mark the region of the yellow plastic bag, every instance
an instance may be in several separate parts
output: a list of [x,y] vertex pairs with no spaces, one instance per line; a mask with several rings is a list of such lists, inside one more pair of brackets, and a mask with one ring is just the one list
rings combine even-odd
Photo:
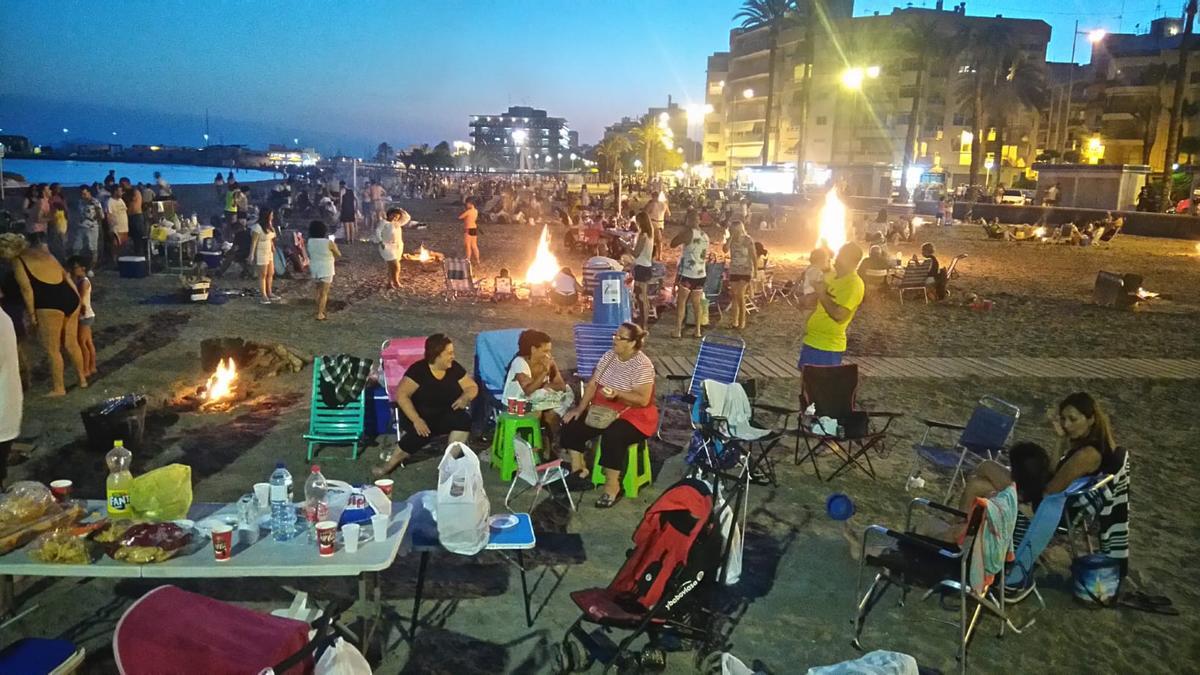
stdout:
[[130,497],[132,510],[138,518],[154,521],[165,521],[186,518],[193,499],[190,466],[182,464],[171,464],[151,471],[136,477],[132,484]]
[[169,228],[159,225],[153,225],[151,228],[151,239],[160,242],[164,242],[168,239],[170,232]]

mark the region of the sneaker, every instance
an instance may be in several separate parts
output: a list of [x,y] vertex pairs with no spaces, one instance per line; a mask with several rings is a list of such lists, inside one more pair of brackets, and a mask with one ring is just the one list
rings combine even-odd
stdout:
[[267,305],[272,304],[272,300],[269,298],[263,298],[260,300],[261,304]]

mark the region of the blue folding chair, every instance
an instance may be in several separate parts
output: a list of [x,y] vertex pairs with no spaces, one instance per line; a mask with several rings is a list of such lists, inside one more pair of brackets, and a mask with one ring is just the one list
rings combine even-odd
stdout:
[[504,409],[503,392],[509,366],[517,354],[519,337],[523,329],[516,328],[481,332],[477,335],[475,343],[474,368],[474,378],[481,389],[473,407],[473,413],[478,428],[485,429],[490,425],[498,411]]
[[[713,380],[722,384],[731,384],[737,381],[746,348],[744,340],[738,337],[732,337],[710,334],[703,337],[691,375],[668,375],[667,380],[677,383],[689,381],[687,389],[679,392],[666,394],[663,399],[663,406],[679,405],[691,406],[696,399],[702,397],[704,380]],[[661,432],[664,415],[659,415],[659,427],[655,437],[662,441]]]
[[[958,481],[965,482],[964,469],[970,469],[983,460],[995,460],[1007,447],[1013,431],[1020,417],[1020,408],[990,395],[982,397],[965,426],[928,419],[921,419],[926,428],[921,440],[914,445],[916,460],[911,477],[918,476],[922,459],[938,471],[952,473],[944,500],[948,502]],[[942,445],[931,441],[929,437],[934,429],[962,432],[953,445]]]
[[612,348],[612,340],[619,326],[602,324],[583,323],[573,326],[573,334],[576,359],[575,375],[580,379],[581,393],[603,355]]

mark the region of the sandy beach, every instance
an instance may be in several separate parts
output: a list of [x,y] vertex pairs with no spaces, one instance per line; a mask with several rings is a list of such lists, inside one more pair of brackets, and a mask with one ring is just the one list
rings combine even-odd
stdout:
[[[1022,408],[1015,438],[1052,444],[1043,411],[1069,392],[1088,390],[1110,411],[1118,441],[1132,453],[1132,567],[1135,582],[1173,599],[1182,617],[1086,608],[1071,597],[1065,547],[1053,547],[1039,584],[1048,607],[1026,633],[997,639],[998,621],[985,618],[969,653],[972,672],[1059,673],[1186,672],[1200,655],[1200,594],[1194,582],[1199,497],[1190,491],[1200,473],[1195,463],[1197,387],[1195,380],[1000,378],[863,379],[858,392],[863,408],[904,412],[893,428],[890,455],[876,462],[879,481],[851,473],[826,484],[792,461],[792,440],[777,449],[779,488],[752,488],[743,580],[721,599],[739,611],[728,650],[748,663],[759,659],[772,673],[792,673],[857,656],[850,643],[856,567],[838,524],[824,514],[825,497],[843,491],[857,503],[856,524],[902,525],[908,499],[941,495],[936,485],[914,495],[904,485],[924,417],[963,421],[978,398],[991,393]],[[103,496],[103,457],[87,448],[78,411],[105,396],[141,391],[151,399],[145,450],[135,455],[135,473],[176,461],[191,464],[197,501],[235,501],[282,459],[295,476],[303,476],[311,370],[257,381],[258,398],[224,413],[169,412],[164,402],[204,380],[198,349],[205,338],[236,337],[281,343],[302,353],[376,356],[385,338],[445,332],[456,340],[460,362],[470,368],[474,334],[482,330],[532,326],[551,333],[559,366],[574,365],[570,326],[589,317],[559,314],[520,302],[445,302],[441,269],[405,267],[401,291],[386,290],[385,270],[373,244],[347,244],[332,287],[330,321],[316,323],[309,281],[284,279],[276,285],[287,304],[261,305],[252,296],[204,307],[154,302],[179,284],[171,275],[127,281],[106,270],[95,277],[96,341],[100,373],[89,390],[72,389],[64,399],[44,399],[45,381],[37,381],[25,404],[26,431],[37,431],[37,452],[10,472],[14,479],[72,479],[83,497]],[[930,240],[944,263],[965,252],[947,302],[927,304],[877,296],[864,303],[849,332],[851,356],[975,356],[1200,358],[1200,251],[1194,242],[1119,236],[1109,246],[1090,248],[987,240],[980,226],[926,227],[896,252],[906,259]],[[431,619],[410,646],[392,626],[382,653],[371,654],[379,673],[541,673],[553,669],[553,648],[577,614],[568,592],[607,583],[618,569],[643,509],[683,472],[683,453],[656,443],[654,487],[606,513],[595,510],[591,492],[573,517],[545,502],[533,514],[540,545],[528,558],[536,623],[525,628],[516,569],[496,554],[466,559],[443,553],[432,564],[422,613]],[[68,636],[89,648],[86,672],[115,672],[109,647],[113,626],[126,606],[154,585],[143,582],[23,580],[17,585],[19,600],[40,608],[0,634],[0,647],[23,636]],[[955,671],[955,628],[933,620],[957,617],[914,595],[900,608],[893,593],[871,615],[864,644],[913,654],[923,666]],[[184,588],[265,611],[291,601],[282,584],[310,591],[316,598],[355,597],[352,580],[289,579],[178,583]],[[493,278],[503,266],[520,278],[532,257],[539,230],[522,225],[480,225],[481,278]],[[799,310],[778,301],[749,317],[748,352],[795,359],[804,328]],[[456,206],[447,201],[401,201],[428,229],[405,232],[406,245],[455,255],[462,249]],[[1091,287],[1099,270],[1143,273],[1145,288],[1164,295],[1138,312],[1091,306]],[[318,459],[327,477],[364,482],[389,441],[383,437],[352,462],[347,448],[326,448]],[[410,613],[418,559],[408,555],[382,574],[383,597],[395,622]],[[807,243],[785,230],[761,233],[781,280],[798,277],[806,265]],[[435,487],[437,456],[423,453],[394,475],[399,496]],[[647,347],[650,357],[695,355],[696,340],[671,338],[669,326],[654,325]],[[799,390],[799,377],[760,382],[761,401],[793,406]],[[502,511],[506,485],[484,468],[493,511]],[[667,672],[694,672],[692,652],[670,653]],[[966,306],[969,293],[994,301],[993,310],[979,313]],[[581,273],[583,257],[559,252],[559,261]],[[231,273],[213,287],[254,288]],[[676,415],[667,440],[686,438]]]

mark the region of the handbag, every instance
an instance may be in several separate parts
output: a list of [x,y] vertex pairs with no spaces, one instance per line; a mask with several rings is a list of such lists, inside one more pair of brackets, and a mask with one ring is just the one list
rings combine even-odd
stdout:
[[1104,607],[1111,607],[1115,605],[1122,580],[1120,560],[1100,553],[1094,553],[1074,558],[1070,567],[1073,584],[1073,594],[1078,599],[1089,605]]
[[607,406],[590,405],[585,418],[585,424],[590,427],[597,429],[605,429],[618,419],[621,412]]

